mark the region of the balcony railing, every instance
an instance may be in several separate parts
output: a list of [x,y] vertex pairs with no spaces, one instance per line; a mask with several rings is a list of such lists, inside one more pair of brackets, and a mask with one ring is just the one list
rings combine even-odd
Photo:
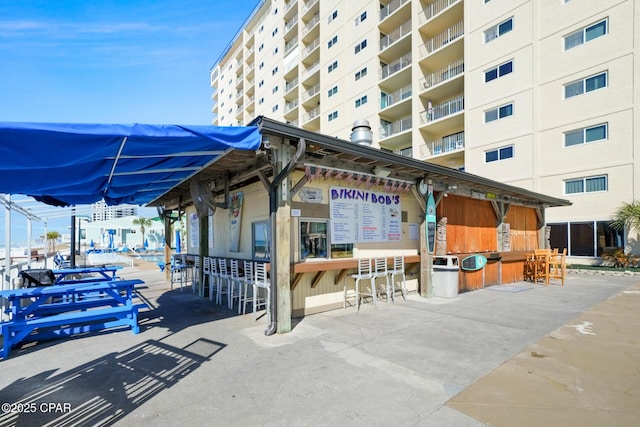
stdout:
[[380,43],[380,50],[383,50],[411,32],[411,20],[408,20],[392,31],[388,34],[381,38]]
[[293,80],[285,82],[285,93],[289,92],[290,91],[295,88],[298,84],[298,79],[297,77],[293,79]]
[[461,1],[462,0],[437,0],[425,7],[423,10],[425,17],[425,22],[433,17],[437,15],[452,5]]
[[400,71],[411,64],[412,59],[411,52],[406,53],[406,54],[389,64],[384,65],[381,70],[381,79],[384,79]]
[[305,121],[309,121],[313,119],[319,115],[319,107],[316,107],[311,110],[306,113],[308,114],[305,114]]
[[302,96],[303,101],[305,101],[318,93],[320,89],[320,85],[321,84],[317,83],[305,91]]
[[298,20],[298,15],[296,14],[295,16],[285,23],[285,32],[289,31],[289,30],[295,26]]
[[464,24],[462,20],[443,32],[430,39],[425,42],[424,47],[429,54],[438,49],[448,44],[464,35]]
[[319,38],[317,38],[314,40],[304,48],[303,53],[303,57],[309,54],[319,46]]
[[463,73],[464,71],[464,61],[465,60],[461,59],[457,61],[448,65],[447,66],[428,75],[422,80],[422,85],[424,89],[431,87],[451,79]]
[[464,96],[460,96],[449,100],[443,103],[433,106],[420,114],[423,123],[427,123],[438,120],[453,114],[460,112],[464,110]]
[[395,151],[395,153],[400,155],[403,156],[412,158],[413,156],[413,148],[411,147],[407,147],[409,148],[400,149]]
[[408,98],[412,96],[412,88],[410,84],[392,93],[388,94],[383,92],[380,101],[380,108],[383,109],[395,104]]
[[320,59],[313,64],[307,68],[303,74],[303,79],[305,79],[307,78],[316,72],[319,68],[320,64]]
[[312,8],[319,0],[309,0],[304,4],[303,9],[303,13],[306,12]]
[[413,118],[409,117],[389,123],[385,123],[381,124],[380,129],[380,138],[386,138],[394,135],[412,129],[412,119]]
[[297,46],[298,42],[298,37],[296,36],[291,40],[285,43],[285,55],[290,52],[293,48]]
[[308,33],[318,24],[319,20],[319,14],[315,14],[312,18],[304,27],[303,31],[303,35],[305,35]]
[[393,0],[388,4],[380,10],[380,21],[384,20],[385,19],[394,12],[407,2],[409,0]]
[[437,155],[460,150],[464,148],[464,131],[455,134],[449,135],[437,140],[426,143],[432,155]]
[[285,13],[290,10],[293,6],[297,4],[297,0],[292,0],[286,3],[285,4]]
[[285,105],[285,113],[287,113],[294,109],[298,107],[299,103],[297,99],[295,100],[290,102],[286,102]]
[[297,54],[295,57],[285,64],[284,71],[284,73],[286,73],[297,66],[298,66],[299,62],[299,58]]

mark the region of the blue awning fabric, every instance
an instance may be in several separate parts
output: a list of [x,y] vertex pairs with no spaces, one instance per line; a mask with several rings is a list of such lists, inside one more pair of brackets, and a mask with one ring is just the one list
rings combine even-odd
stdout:
[[29,195],[47,204],[59,206],[88,204],[103,200],[109,205],[128,204],[143,205],[152,201],[213,162],[229,149],[256,150],[260,145],[261,138],[257,127],[230,127],[133,124],[129,125],[42,123],[0,123],[0,193]]

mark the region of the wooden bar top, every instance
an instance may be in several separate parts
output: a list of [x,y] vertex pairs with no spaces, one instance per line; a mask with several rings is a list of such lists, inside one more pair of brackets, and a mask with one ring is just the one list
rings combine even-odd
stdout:
[[[342,259],[311,260],[294,264],[293,272],[297,273],[316,272],[320,271],[339,270],[358,268],[358,258],[346,258]],[[420,263],[420,255],[404,255],[405,264]],[[393,263],[393,256],[387,257],[388,263]]]

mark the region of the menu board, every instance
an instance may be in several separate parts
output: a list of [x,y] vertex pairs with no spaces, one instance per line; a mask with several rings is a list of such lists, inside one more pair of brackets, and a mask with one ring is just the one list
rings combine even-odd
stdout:
[[331,244],[367,242],[380,242],[399,241],[401,237],[401,203],[399,194],[369,191],[368,190],[340,187],[330,187],[330,196]]

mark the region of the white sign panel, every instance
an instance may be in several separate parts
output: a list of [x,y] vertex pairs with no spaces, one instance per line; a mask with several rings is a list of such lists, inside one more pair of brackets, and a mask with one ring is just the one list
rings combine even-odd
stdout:
[[331,244],[366,242],[380,242],[399,241],[401,237],[401,210],[400,195],[391,193],[377,192],[359,189],[340,187],[330,187]]

